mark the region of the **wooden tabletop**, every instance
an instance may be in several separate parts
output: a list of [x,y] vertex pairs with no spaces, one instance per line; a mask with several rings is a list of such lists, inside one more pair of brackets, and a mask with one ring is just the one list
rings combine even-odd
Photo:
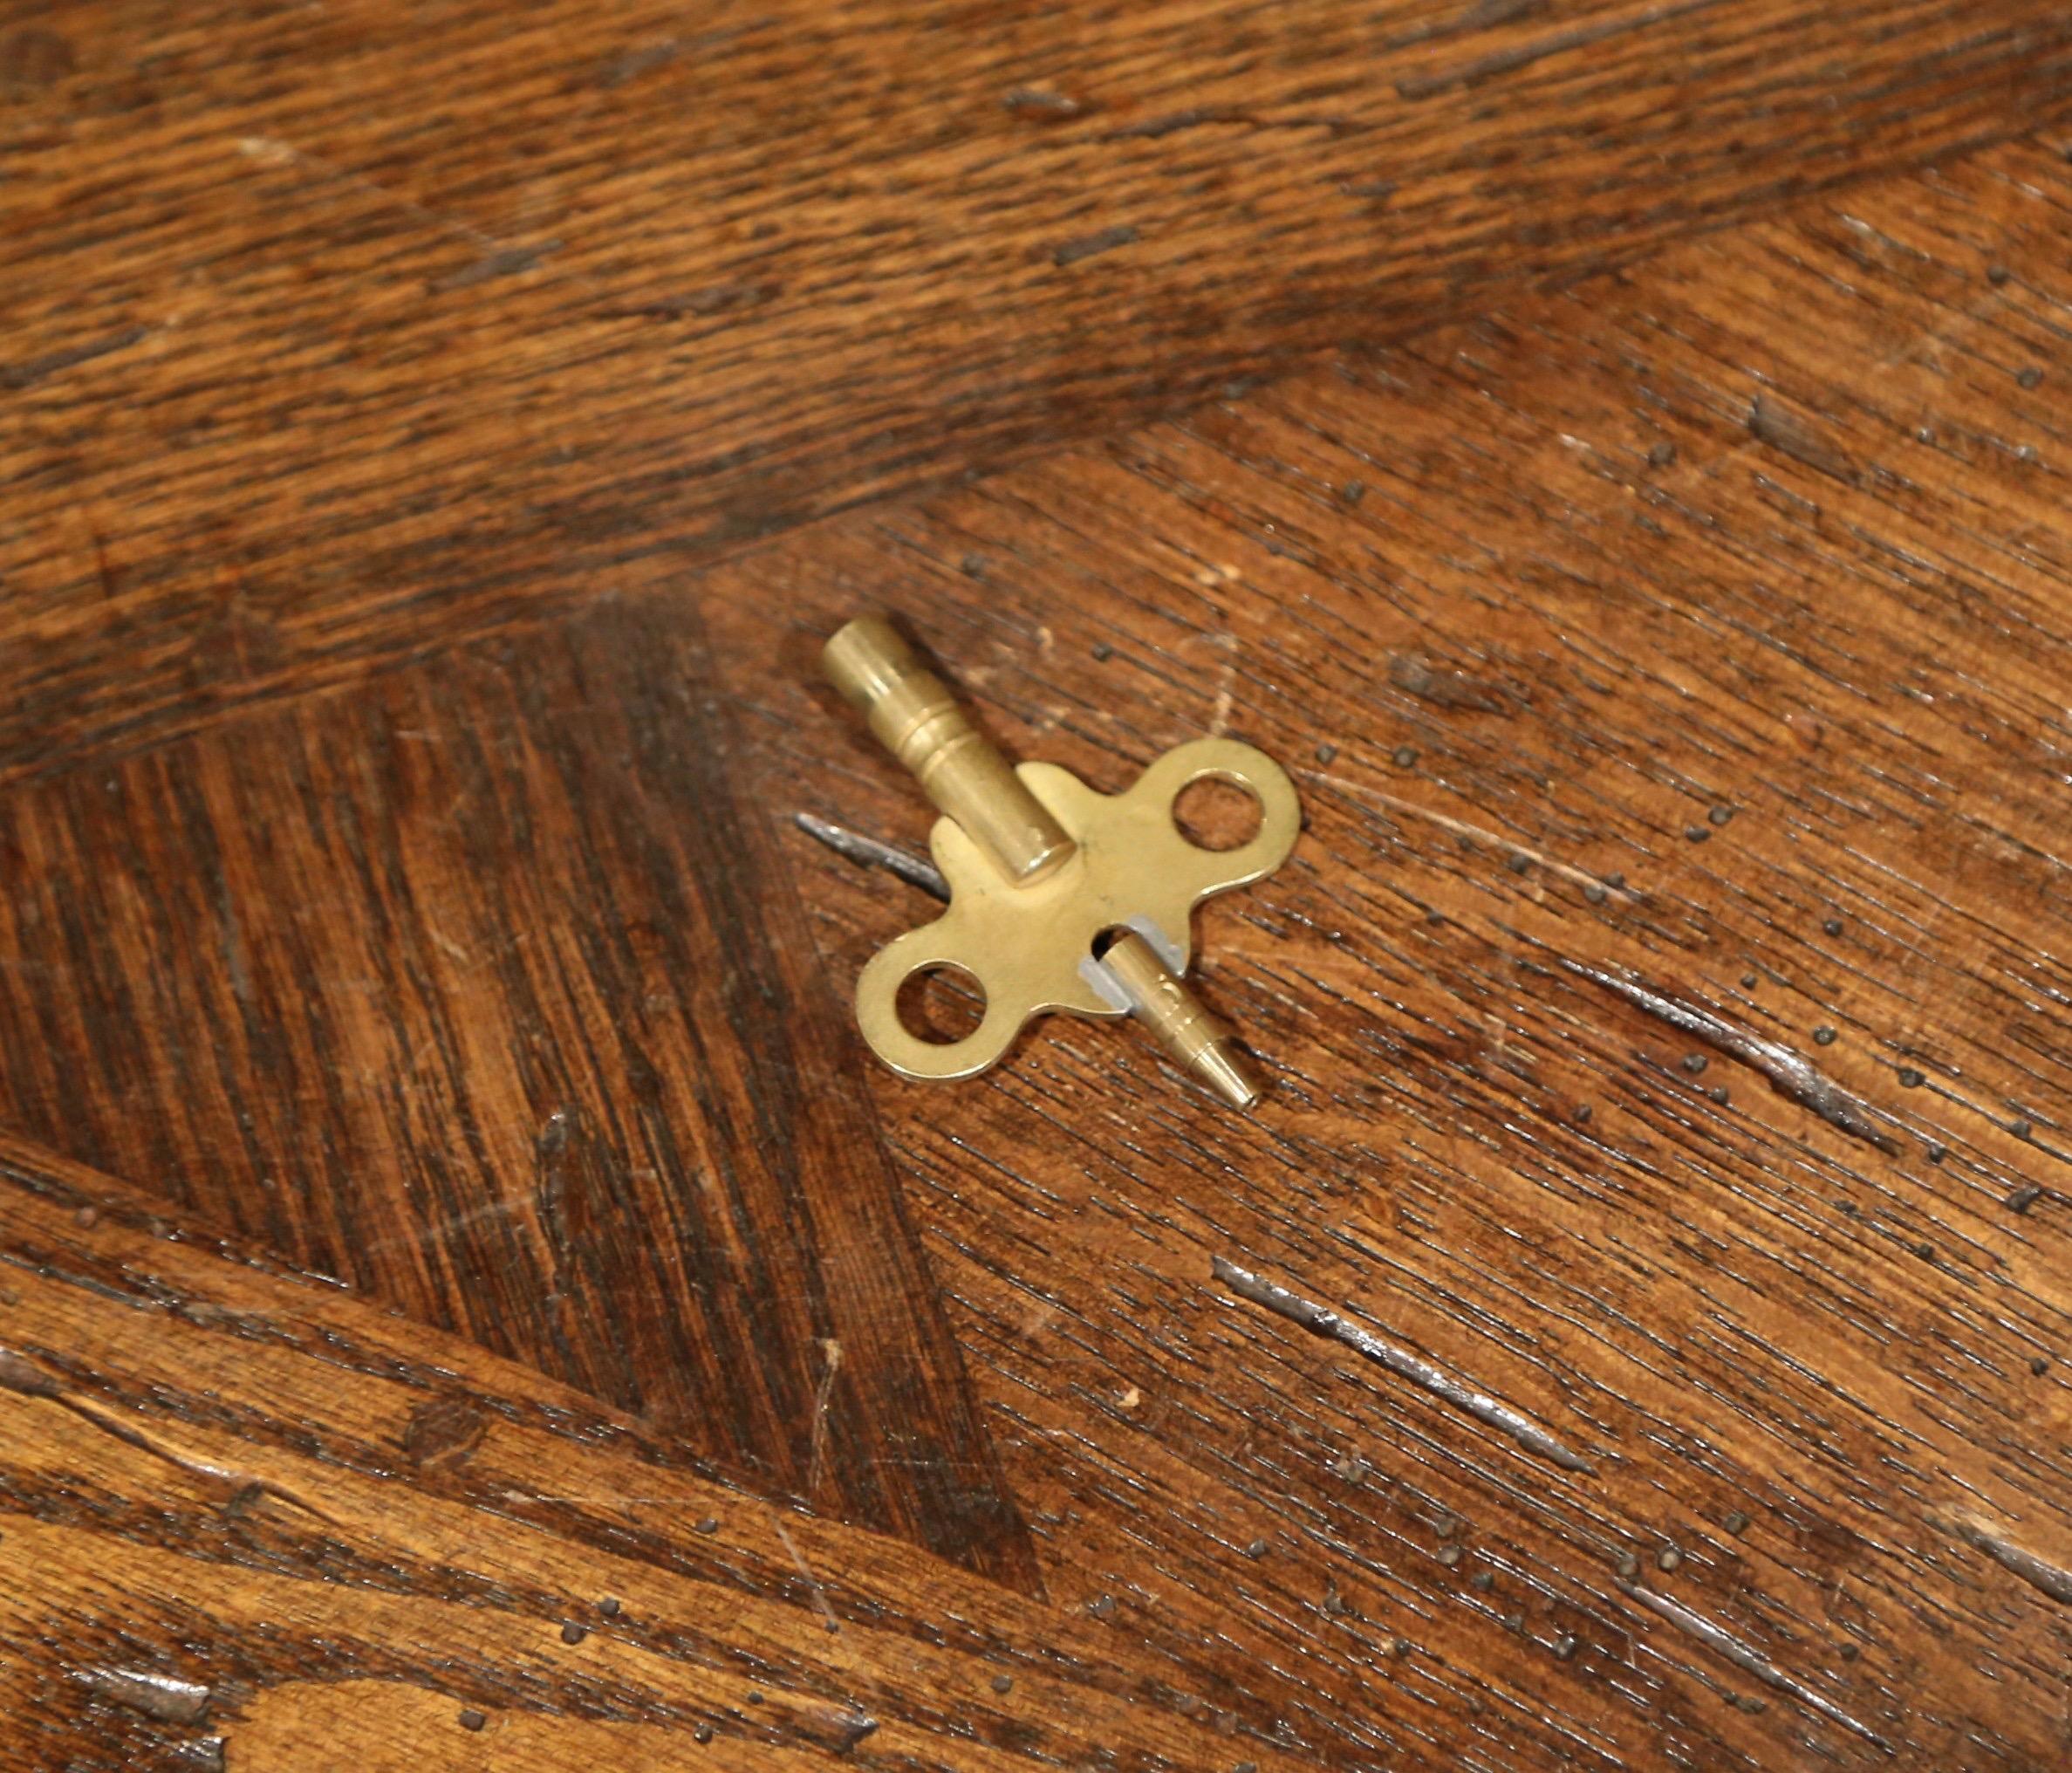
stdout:
[[[2072,1754],[2072,14],[2043,0],[1345,0],[950,6],[91,0],[0,21],[0,1758],[10,1768],[969,1770],[1904,1770],[2048,1773]],[[969,1083],[903,1083],[862,1044],[851,995],[873,951],[928,917],[927,801],[817,674],[824,637],[866,609],[895,610],[994,740],[1112,793],[1186,739],[1243,738],[1294,776],[1305,828],[1283,869],[1198,914],[1196,982],[1271,1085],[1251,1115],[1222,1108],[1125,1023],[1050,1017]]]

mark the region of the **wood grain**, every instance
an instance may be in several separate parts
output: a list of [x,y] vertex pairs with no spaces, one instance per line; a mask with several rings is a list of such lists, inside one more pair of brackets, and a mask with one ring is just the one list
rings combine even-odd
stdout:
[[[709,681],[693,612],[612,604],[556,633],[468,648],[382,682],[370,697],[316,702],[270,719],[230,749],[175,745],[19,802],[0,847],[23,893],[0,920],[11,975],[31,985],[1,1021],[6,1124],[57,1133],[65,1151],[148,1183],[275,1250],[674,1430],[762,1489],[898,1532],[1016,1585],[1034,1581],[1024,1530],[1001,1490],[829,989],[766,821],[742,815],[727,717]],[[104,1065],[78,1060],[120,1028]]]
[[[0,123],[18,256],[1,366],[0,1303],[0,1710],[28,1768],[647,1764],[1123,1769],[2055,1769],[2072,1758],[2067,859],[2072,175],[2062,116],[2072,25],[2034,3],[1617,4],[996,10],[421,10],[91,7],[0,27]],[[869,1069],[839,1003],[871,949],[933,909],[924,893],[814,844],[795,813],[913,847],[923,804],[811,678],[817,636],[877,602],[901,607],[1007,744],[1113,788],[1180,739],[1236,732],[1298,770],[1308,830],[1286,871],[1202,914],[1203,992],[1251,1037],[1276,1084],[1255,1119],[1219,1113],[1118,1026],[1047,1025],[982,1083],[923,1091]],[[1219,389],[1219,399],[1103,442],[1064,444]],[[1335,339],[1357,347],[1264,386],[1253,378]]]
[[[32,1768],[434,1766],[560,1769],[588,1753],[650,1767],[1011,1769],[1065,1765],[1221,1769],[1234,1751],[1277,1773],[1305,1763],[1265,1742],[1270,1701],[1209,1646],[1179,1662],[1141,1651],[1101,1622],[1057,1612],[904,1544],[771,1503],[685,1464],[679,1450],[565,1388],[233,1249],[106,1180],[11,1141],[0,1147],[0,1597],[9,1646],[0,1674],[10,1763]],[[483,1426],[467,1454],[429,1466],[407,1456],[414,1427],[429,1408],[472,1411]]]
[[[202,820],[149,816],[184,778],[229,788],[300,754],[373,765],[369,736],[447,716],[548,756],[604,759],[653,721],[653,681],[722,683],[743,736],[725,767],[804,873],[831,994],[930,902],[788,824],[801,811],[917,841],[926,816],[910,785],[810,687],[810,642],[867,592],[906,609],[1011,747],[1113,788],[1166,744],[1227,728],[1300,771],[1308,832],[1271,883],[1202,914],[1203,990],[1247,1030],[1276,1077],[1253,1119],[1222,1115],[1113,1025],[1050,1025],[976,1085],[924,1090],[871,1074],[980,1411],[1068,1626],[1153,1715],[1213,1699],[1219,1735],[1204,1764],[1945,1769],[2039,1773],[2062,1762],[2071,1590],[2066,1261],[2066,865],[2057,853],[2071,567],[2062,454],[2069,164],[2052,145],[2014,146],[1678,249],[1641,269],[912,506],[887,506],[768,546],[502,654],[483,649],[8,796],[10,830],[147,831],[149,866],[100,844],[96,915],[116,931],[206,900],[204,837],[256,827],[260,805]],[[200,1536],[140,1462],[108,1498],[83,1447],[137,1453],[36,1387],[211,1434],[202,1459],[358,1522],[373,1460],[301,1427],[338,1406],[308,1383],[140,1338],[105,1292],[242,1270],[122,1222],[79,1228],[79,1180],[15,1208],[8,1345],[44,1377],[9,1407],[15,1506],[69,1530]],[[679,1731],[748,1713],[728,1692],[540,1662],[576,1577],[490,1578],[518,1595],[536,1646],[472,1603],[456,1671],[443,1612],[368,1618],[318,1591],[328,1677],[389,1680],[365,1719],[259,1631],[280,1592],[202,1589],[241,1722],[285,1763],[344,1729],[359,1754],[475,1763],[426,1687],[488,1716],[537,1712],[509,1729],[513,1754],[619,1752],[645,1717]],[[60,1145],[224,1124],[194,1092],[138,1083],[185,1025],[175,1006],[65,1023],[99,980],[90,941],[42,942],[5,973],[9,1122]],[[442,1569],[458,1526],[419,1527],[411,1491],[468,1501],[565,1536],[589,1531],[507,1496],[580,1492],[561,1440],[504,1449],[494,1405],[391,1403],[372,1439],[412,1448],[403,1484],[379,1495]],[[120,1598],[76,1574],[113,1545],[35,1542],[55,1571],[61,1650],[17,1679],[128,1667],[107,1644],[136,1599],[188,1593],[197,1578],[124,1552]],[[848,1754],[981,1765],[932,1661]],[[436,896],[484,926],[567,942],[577,895],[512,896],[514,862]],[[622,853],[649,815],[667,844],[682,812],[663,797],[588,816],[616,893],[667,871]],[[1036,1748],[1083,1765],[1152,1764],[1132,1708]],[[284,1120],[265,1129],[249,1173],[188,1133],[224,1204],[283,1164],[316,1170]],[[542,693],[597,736],[513,722],[491,683],[597,684]],[[193,1612],[152,1598],[131,1658],[197,1634]],[[975,1582],[918,1601],[917,1637],[974,1619]],[[798,1538],[816,1579],[844,1579],[864,1537]],[[690,1627],[773,1658],[761,1613]],[[47,886],[57,858],[8,872],[17,907]],[[226,1383],[289,1400],[267,1412],[208,1401]],[[414,856],[451,801],[380,847]],[[464,1542],[478,1559],[520,1555],[485,1524]],[[703,618],[716,662],[669,650]],[[374,1319],[399,1361],[421,1333]],[[161,1647],[145,1666],[207,1681]]]
[[[2055,145],[2016,147],[1679,249],[1614,281],[1536,302],[947,497],[825,526],[715,573],[704,592],[765,761],[807,812],[910,844],[926,823],[911,790],[807,695],[753,669],[773,643],[749,585],[785,585],[809,628],[877,586],[963,674],[1008,744],[1115,789],[1167,744],[1223,726],[1301,768],[1309,831],[1288,870],[1200,915],[1204,989],[1277,1072],[1277,1092],[1253,1121],[1221,1115],[1114,1026],[1050,1024],[980,1086],[882,1086],[921,1217],[1057,1599],[1103,1602],[1155,1644],[1213,1630],[1314,1687],[1316,1712],[1381,1761],[1480,1755],[1491,1765],[2052,1767],[2067,1756],[2068,1373],[2068,873],[2062,842],[2072,549],[2066,512],[2072,168]],[[847,976],[928,901],[800,839],[833,971]]]
[[1536,280],[1575,278],[1801,193],[2036,126],[2072,106],[2072,19],[2037,0],[1567,0],[1500,3],[928,7],[874,0],[706,6],[403,7],[391,0],[167,7],[128,0],[13,25],[0,40],[10,263],[0,372],[2,770],[17,774],[145,740],[627,584],[644,558],[701,559],[800,520],[1172,407],[1328,343],[1390,339]]

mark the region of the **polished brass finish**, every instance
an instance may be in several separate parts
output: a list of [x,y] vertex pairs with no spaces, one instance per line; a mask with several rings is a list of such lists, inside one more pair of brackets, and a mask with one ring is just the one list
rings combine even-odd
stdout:
[[1147,939],[1132,929],[1122,932],[1099,955],[1099,964],[1119,983],[1128,998],[1130,1012],[1144,1024],[1173,1060],[1239,1110],[1250,1109],[1263,1092],[1247,1064],[1230,1030],[1211,1013],[1163,961]]
[[938,809],[961,825],[1012,883],[1038,879],[1070,854],[1073,843],[1042,804],[1020,784],[1005,758],[971,725],[942,681],[928,670],[893,627],[880,617],[865,617],[848,623],[827,642],[822,660],[828,678],[850,702],[866,716],[874,735],[915,777]]
[[[1118,925],[1154,932],[1175,976],[1187,970],[1193,907],[1203,898],[1256,880],[1279,865],[1293,845],[1300,818],[1292,785],[1275,763],[1252,748],[1229,740],[1205,738],[1168,751],[1122,795],[1100,796],[1057,765],[1024,763],[1015,773],[1076,843],[1061,866],[1026,886],[1011,886],[954,819],[939,819],[932,834],[931,852],[951,892],[943,916],[890,942],[866,965],[858,984],[858,1010],[865,1035],[880,1058],[906,1077],[947,1078],[973,1076],[996,1062],[1029,1018],[1053,1009],[1093,1017],[1127,1013],[1131,1003],[1095,957],[1096,943]],[[947,966],[974,978],[988,1001],[980,1025],[961,1041],[936,1044],[909,1033],[897,1013],[897,991],[910,975]],[[1249,843],[1228,851],[1205,851],[1185,838],[1173,818],[1172,804],[1182,788],[1205,776],[1217,776],[1252,791],[1262,805],[1261,829]]]
[[[848,624],[829,642],[823,659],[830,679],[869,717],[873,731],[918,777],[944,815],[932,831],[931,852],[950,893],[943,915],[887,944],[865,967],[858,983],[858,1018],[869,1045],[896,1071],[917,1080],[970,1078],[995,1064],[1029,1019],[1051,1010],[1094,1017],[1134,1015],[1180,1065],[1235,1107],[1250,1107],[1261,1093],[1230,1033],[1187,989],[1193,907],[1206,897],[1257,880],[1284,861],[1299,832],[1300,806],[1287,773],[1255,748],[1226,738],[1199,739],[1166,752],[1122,794],[1102,796],[1057,765],[1030,762],[1012,769],[958,711],[948,692],[882,620]],[[942,968],[968,975],[986,997],[980,1025],[961,1040],[938,1044],[910,1033],[897,1011],[898,991],[911,976]],[[1247,790],[1260,804],[1260,828],[1246,844],[1215,852],[1193,843],[1174,822],[1173,802],[1185,787],[1209,777]]]

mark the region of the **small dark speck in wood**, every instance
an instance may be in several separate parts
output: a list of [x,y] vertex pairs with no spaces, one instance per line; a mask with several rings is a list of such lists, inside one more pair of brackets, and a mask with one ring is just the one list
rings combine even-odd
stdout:
[[1052,250],[1051,257],[1056,266],[1065,267],[1136,243],[1140,236],[1136,227],[1125,224],[1111,226],[1061,243]]

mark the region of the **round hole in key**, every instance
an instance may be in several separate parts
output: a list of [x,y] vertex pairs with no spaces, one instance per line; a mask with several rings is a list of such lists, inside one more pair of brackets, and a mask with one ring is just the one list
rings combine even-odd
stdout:
[[965,969],[947,962],[917,968],[900,982],[893,1005],[899,1023],[913,1038],[932,1044],[945,1045],[959,1043],[976,1031],[985,1016],[986,995],[978,979]]
[[1171,810],[1175,825],[1190,843],[1200,848],[1214,852],[1234,850],[1252,842],[1262,828],[1264,809],[1259,796],[1247,784],[1220,775],[1204,775],[1185,784],[1175,796]]

